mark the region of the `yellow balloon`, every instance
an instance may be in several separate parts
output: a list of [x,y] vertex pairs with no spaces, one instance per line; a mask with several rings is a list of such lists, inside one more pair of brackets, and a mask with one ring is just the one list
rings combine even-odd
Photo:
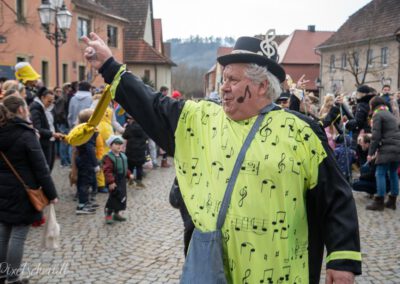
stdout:
[[97,126],[101,120],[105,113],[110,102],[112,97],[110,90],[110,85],[107,85],[104,90],[99,102],[96,106],[92,115],[87,123],[83,123],[76,126],[64,137],[64,141],[69,144],[73,146],[78,146],[83,144],[87,142],[93,135]]

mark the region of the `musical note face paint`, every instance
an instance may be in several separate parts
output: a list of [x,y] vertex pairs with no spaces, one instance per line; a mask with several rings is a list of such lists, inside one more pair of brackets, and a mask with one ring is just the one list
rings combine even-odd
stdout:
[[247,85],[245,91],[244,95],[240,97],[237,98],[236,101],[241,104],[242,103],[243,103],[248,96],[249,100],[251,98],[251,94],[250,90],[249,85]]

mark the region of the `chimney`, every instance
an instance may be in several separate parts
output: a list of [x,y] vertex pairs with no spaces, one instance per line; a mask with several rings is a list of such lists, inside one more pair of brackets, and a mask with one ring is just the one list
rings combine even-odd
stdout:
[[315,25],[308,25],[308,31],[311,32],[315,32]]

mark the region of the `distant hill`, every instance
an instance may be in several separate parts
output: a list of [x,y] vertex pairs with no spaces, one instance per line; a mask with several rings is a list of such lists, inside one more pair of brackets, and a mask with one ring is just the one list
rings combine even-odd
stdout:
[[212,67],[216,60],[216,56],[218,47],[223,46],[233,46],[235,39],[231,37],[221,38],[208,37],[204,38],[196,36],[192,36],[187,39],[182,39],[176,38],[168,40],[171,44],[171,57],[174,62],[178,64],[183,64],[189,67],[195,67],[207,70]]

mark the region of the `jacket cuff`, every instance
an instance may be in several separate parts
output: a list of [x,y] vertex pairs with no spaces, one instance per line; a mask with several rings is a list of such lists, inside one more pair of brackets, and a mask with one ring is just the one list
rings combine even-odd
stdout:
[[99,72],[102,76],[107,84],[111,84],[112,83],[115,76],[118,72],[121,66],[121,64],[116,61],[115,60],[113,57],[110,57],[102,66],[99,70]]
[[352,272],[356,275],[360,275],[362,273],[361,264],[361,254],[360,252],[352,251],[336,251],[338,252],[334,252],[327,256],[326,260],[327,264],[327,269],[330,269],[342,271],[347,271]]
[[328,269],[330,269],[340,271],[346,271],[354,273],[356,275],[360,275],[362,274],[361,261],[345,260],[335,260],[330,262],[326,265],[327,270]]

